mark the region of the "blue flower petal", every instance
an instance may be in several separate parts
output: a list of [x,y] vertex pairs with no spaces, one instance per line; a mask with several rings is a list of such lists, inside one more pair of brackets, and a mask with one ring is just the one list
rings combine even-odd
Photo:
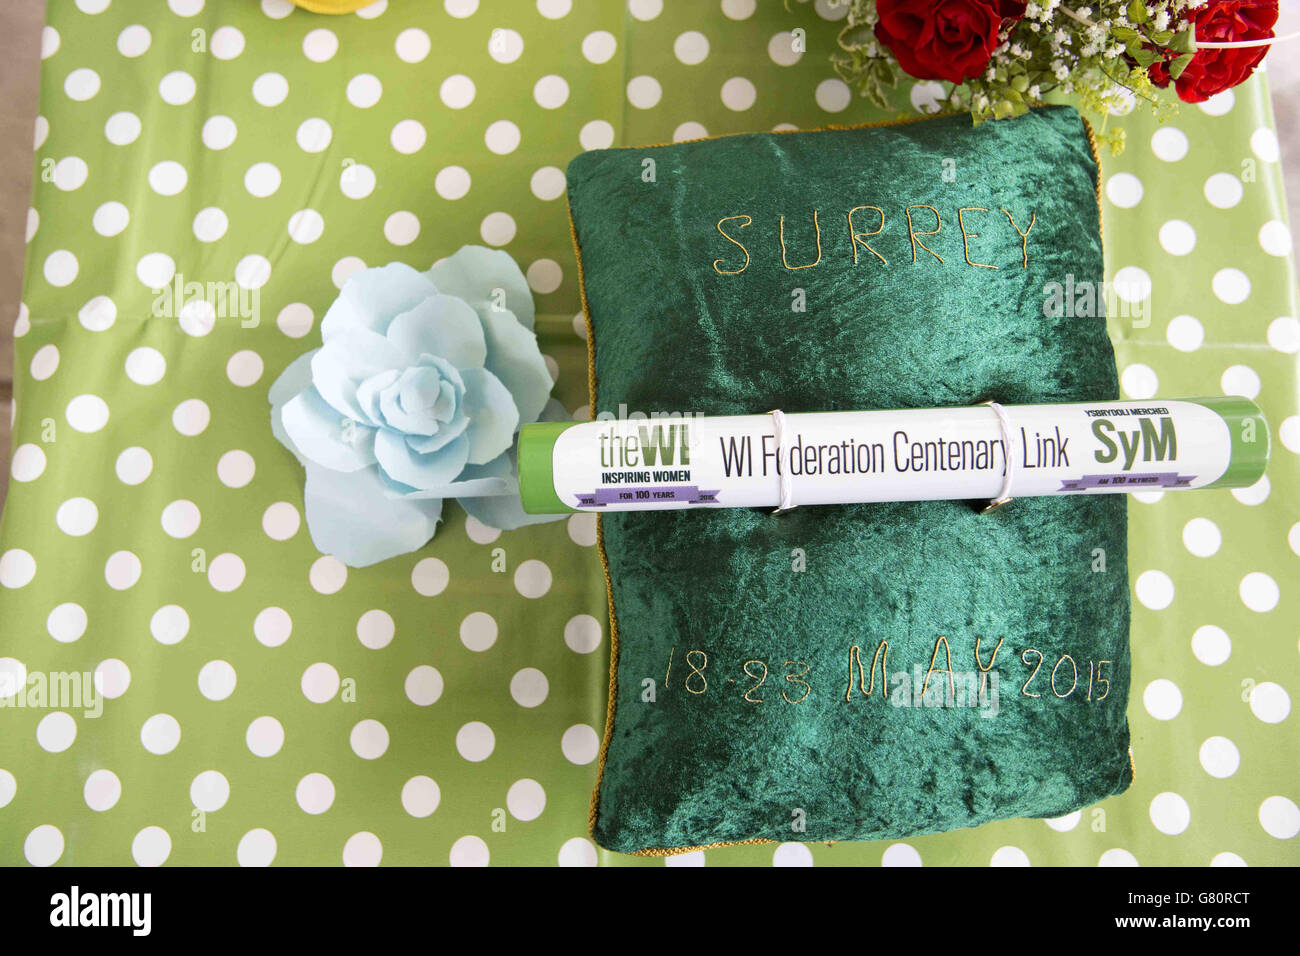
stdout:
[[388,430],[381,430],[375,437],[375,454],[380,466],[388,476],[396,481],[416,489],[425,490],[450,483],[458,477],[463,470],[468,458],[469,442],[463,434],[438,451],[424,456],[412,450],[402,435]]
[[357,398],[357,391],[362,382],[382,372],[395,368],[401,369],[413,363],[394,345],[383,336],[365,329],[356,328],[343,331],[328,340],[322,348],[316,352],[312,361],[312,382],[323,398],[340,413],[364,421],[367,417]]
[[461,371],[466,386],[462,406],[470,424],[466,433],[470,443],[468,461],[472,465],[483,465],[500,455],[512,445],[514,435],[520,424],[519,413],[510,392],[496,376],[484,369],[465,369]]
[[369,422],[375,424],[383,424],[384,419],[380,405],[380,397],[383,391],[395,383],[401,376],[401,370],[390,369],[367,378],[358,386],[355,397],[357,404]]
[[408,500],[388,497],[377,468],[373,467],[349,473],[338,472],[307,463],[304,501],[306,517],[313,544],[322,552],[333,555],[350,567],[364,567],[420,548],[433,536],[442,511],[442,499]]
[[512,257],[502,250],[480,246],[466,245],[425,273],[441,292],[463,299],[482,317],[488,312],[504,310],[513,313],[528,330],[535,326],[535,309],[530,288],[525,277]]
[[387,330],[387,338],[412,356],[426,353],[442,357],[458,368],[482,368],[486,359],[487,350],[483,330],[476,312],[466,302],[448,295],[438,295],[426,299],[412,309],[397,316]]
[[402,263],[393,263],[380,268],[366,269],[354,274],[345,282],[339,296],[327,311],[321,322],[322,340],[328,341],[337,334],[349,328],[364,328],[383,335],[396,316],[411,309],[425,298],[437,294],[437,290],[425,275]]
[[287,435],[302,456],[324,467],[345,472],[357,471],[376,461],[374,449],[376,431],[349,418],[343,417],[312,388],[308,388],[287,402],[281,412],[283,426]]
[[553,386],[551,375],[540,353],[534,333],[520,324],[510,312],[489,312],[481,313],[488,346],[486,368],[502,382],[513,396],[522,424],[535,422],[546,404]]
[[285,404],[299,393],[311,387],[311,360],[315,353],[314,350],[300,356],[290,363],[272,385],[268,392],[268,399],[271,405],[271,429],[274,437],[293,453],[301,462],[301,456],[284,428],[282,420],[282,409]]

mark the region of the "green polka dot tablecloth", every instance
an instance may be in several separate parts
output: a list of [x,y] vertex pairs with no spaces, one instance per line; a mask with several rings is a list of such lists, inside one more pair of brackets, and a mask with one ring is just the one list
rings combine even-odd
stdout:
[[[24,304],[17,321],[16,417],[11,487],[0,536],[0,758],[0,864],[663,864],[601,852],[585,832],[606,691],[609,639],[592,516],[501,534],[448,505],[437,537],[420,552],[356,571],[314,551],[302,518],[301,469],[269,433],[266,391],[283,367],[318,341],[318,320],[352,271],[398,259],[423,269],[467,242],[503,247],[521,264],[537,297],[539,338],[556,376],[556,395],[577,418],[587,417],[583,329],[561,171],[580,150],[766,128],[877,120],[827,65],[846,5],[827,2],[518,0],[387,0],[345,17],[318,17],[279,0],[51,1],[46,31]],[[1106,256],[1120,311],[1112,320],[1124,393],[1130,398],[1233,393],[1256,397],[1275,427],[1274,462],[1257,486],[1231,492],[1135,495],[1131,505],[1134,786],[1122,796],[1058,820],[1018,820],[894,843],[725,848],[668,859],[668,864],[1272,864],[1300,862],[1296,716],[1300,603],[1300,444],[1296,368],[1300,334],[1278,156],[1263,76],[1161,125],[1130,114],[1126,154],[1106,161]],[[897,94],[921,104],[932,92],[921,83]]]

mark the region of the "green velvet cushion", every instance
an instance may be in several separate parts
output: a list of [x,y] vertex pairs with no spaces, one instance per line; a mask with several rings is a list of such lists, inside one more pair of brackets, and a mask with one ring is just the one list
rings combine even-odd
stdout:
[[[602,516],[603,546],[610,577],[614,682],[601,778],[593,802],[593,837],[612,851],[649,852],[747,840],[867,840],[954,829],[1014,816],[1059,816],[1126,789],[1131,779],[1126,712],[1129,679],[1126,502],[1122,495],[1020,499],[984,514],[979,503],[952,501],[801,508],[789,513],[706,509]],[[1086,125],[1071,108],[1050,108],[972,129],[967,116],[865,128],[735,136],[663,146],[587,152],[568,166],[569,197],[590,323],[595,411],[729,414],[1116,399],[1116,370],[1103,318],[1044,318],[1045,285],[1071,277],[1076,289],[1103,278],[1096,157]]]

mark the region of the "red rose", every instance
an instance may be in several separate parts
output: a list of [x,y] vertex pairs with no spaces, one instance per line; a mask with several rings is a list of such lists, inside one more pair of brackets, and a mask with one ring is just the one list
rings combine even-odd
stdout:
[[[1174,84],[1178,97],[1187,102],[1201,102],[1244,81],[1268,52],[1268,46],[1220,49],[1199,49]],[[1219,42],[1253,40],[1271,37],[1278,15],[1278,0],[1211,0],[1204,6],[1191,12],[1197,42]],[[1149,74],[1155,86],[1166,87],[1170,80],[1168,66],[1173,57],[1167,54],[1149,67]]]
[[1019,0],[877,0],[879,21],[875,27],[875,37],[894,55],[905,72],[918,79],[940,79],[959,84],[981,73],[998,45],[998,33],[1004,18],[1017,18],[1023,15],[1025,4]]

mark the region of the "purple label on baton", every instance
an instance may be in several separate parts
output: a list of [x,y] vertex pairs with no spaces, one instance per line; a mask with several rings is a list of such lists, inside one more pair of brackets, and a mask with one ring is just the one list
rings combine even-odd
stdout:
[[1080,491],[1101,487],[1124,486],[1186,487],[1198,476],[1194,475],[1182,476],[1175,472],[1162,472],[1160,473],[1139,473],[1123,475],[1085,475],[1078,479],[1062,480],[1061,491]]
[[579,507],[602,507],[607,505],[627,502],[632,503],[651,503],[659,501],[672,501],[693,504],[713,504],[718,503],[719,490],[702,490],[697,486],[649,486],[618,488],[605,487],[596,489],[593,493],[580,493],[576,495]]

